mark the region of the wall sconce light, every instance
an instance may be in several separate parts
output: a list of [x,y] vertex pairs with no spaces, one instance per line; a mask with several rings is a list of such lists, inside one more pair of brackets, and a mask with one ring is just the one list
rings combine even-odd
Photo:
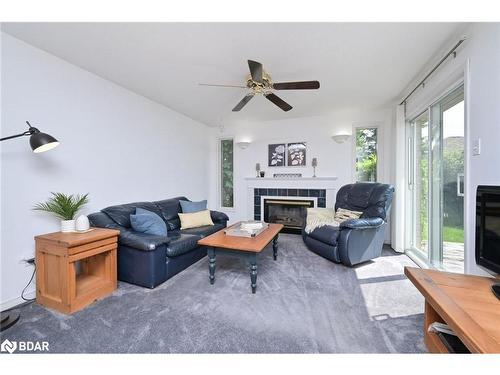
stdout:
[[341,134],[337,134],[332,136],[332,138],[335,142],[340,144],[346,142],[349,138],[351,136],[350,134],[342,133]]
[[236,143],[238,147],[244,150],[245,149],[249,147],[251,143],[250,141],[241,141]]

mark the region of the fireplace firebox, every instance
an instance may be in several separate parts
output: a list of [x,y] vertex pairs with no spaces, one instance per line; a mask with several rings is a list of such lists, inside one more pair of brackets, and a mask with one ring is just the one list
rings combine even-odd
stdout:
[[278,223],[284,225],[283,232],[300,234],[301,230],[306,218],[306,209],[309,207],[314,207],[314,200],[300,199],[287,199],[263,198],[264,210],[264,221],[270,223]]

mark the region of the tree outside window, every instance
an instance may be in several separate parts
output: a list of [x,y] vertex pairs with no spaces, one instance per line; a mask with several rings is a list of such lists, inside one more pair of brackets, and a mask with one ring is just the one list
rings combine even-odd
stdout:
[[230,208],[234,206],[233,174],[233,139],[222,139],[220,144],[221,156],[221,206]]
[[356,181],[361,182],[375,182],[377,179],[377,140],[378,128],[356,128]]

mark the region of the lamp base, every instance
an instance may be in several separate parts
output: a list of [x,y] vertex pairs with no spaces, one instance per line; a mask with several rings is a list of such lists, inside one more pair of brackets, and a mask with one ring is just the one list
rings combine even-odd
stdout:
[[8,314],[4,314],[0,315],[1,322],[0,325],[0,331],[4,331],[12,326],[19,320],[20,316],[18,313],[10,313]]

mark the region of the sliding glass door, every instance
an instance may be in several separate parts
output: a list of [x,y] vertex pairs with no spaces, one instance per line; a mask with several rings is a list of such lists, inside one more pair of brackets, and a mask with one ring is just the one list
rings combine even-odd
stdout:
[[464,93],[462,85],[432,105],[408,123],[408,169],[407,174],[410,199],[408,201],[409,215],[407,221],[408,251],[430,266],[456,272],[463,272],[464,266],[464,159]]

